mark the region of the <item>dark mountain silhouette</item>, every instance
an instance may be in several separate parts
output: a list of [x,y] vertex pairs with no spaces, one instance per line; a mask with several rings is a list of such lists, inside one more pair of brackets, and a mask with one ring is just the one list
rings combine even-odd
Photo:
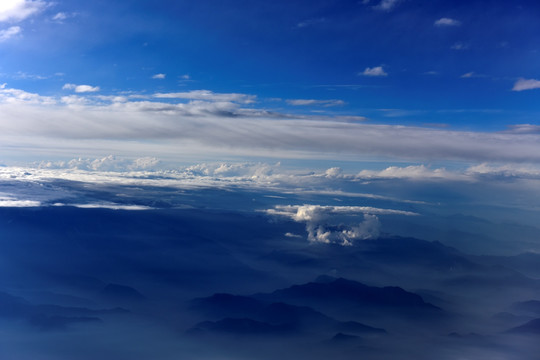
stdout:
[[452,247],[443,244],[437,241],[429,241],[413,238],[391,237],[374,240],[369,240],[360,244],[360,253],[363,258],[387,264],[402,265],[408,265],[416,267],[424,267],[439,271],[474,270],[479,268],[479,265],[467,259],[467,255]]
[[[190,334],[204,331],[225,332],[227,328],[232,333],[243,333],[248,325],[253,326],[253,330],[258,333],[263,332],[281,333],[286,332],[304,333],[311,332],[326,332],[345,331],[355,333],[383,334],[387,332],[383,329],[376,328],[354,321],[341,322],[307,306],[298,306],[280,302],[265,304],[266,303],[249,297],[224,294],[216,294],[210,297],[195,299],[192,303],[192,308],[206,315],[223,318],[218,321],[208,321],[198,324],[193,328],[189,330]],[[272,325],[263,327],[261,324]]]
[[518,302],[513,304],[512,307],[513,309],[518,311],[531,313],[535,314],[540,315],[540,301],[536,300],[530,300],[528,301]]
[[292,329],[286,325],[274,325],[267,323],[247,318],[227,318],[217,321],[205,321],[198,324],[186,332],[190,335],[197,335],[207,333],[216,333],[240,335],[267,335],[272,334],[276,335],[290,332]]
[[250,297],[234,295],[223,293],[218,293],[209,297],[193,299],[190,303],[191,309],[198,311],[209,317],[221,318],[226,316],[233,317],[252,317],[261,311],[266,306],[262,302]]
[[530,321],[524,324],[510,329],[506,331],[507,333],[526,334],[540,334],[540,318],[538,318]]
[[128,311],[120,308],[108,309],[93,309],[78,307],[69,307],[51,304],[40,304],[36,305],[32,304],[23,298],[14,296],[4,292],[0,292],[0,318],[7,318],[24,320],[29,324],[43,330],[52,330],[65,329],[68,325],[77,323],[100,322],[99,315],[116,314],[126,313]]
[[340,344],[344,343],[355,342],[360,340],[362,339],[358,336],[344,333],[342,333],[341,332],[336,334],[330,339],[330,343]]
[[115,284],[108,284],[99,292],[99,296],[103,299],[111,301],[141,301],[146,300],[146,297],[137,290],[131,287],[123,285]]
[[29,319],[29,323],[34,326],[43,331],[56,330],[65,330],[68,326],[72,324],[83,323],[99,323],[103,321],[97,317],[77,317],[55,316],[50,316],[39,314],[40,315],[33,316]]
[[469,256],[473,261],[489,265],[502,265],[525,274],[528,276],[537,278],[540,277],[540,254],[529,252],[511,256],[474,256]]
[[309,305],[322,303],[335,306],[342,305],[348,305],[374,307],[401,308],[408,308],[432,310],[440,310],[440,308],[425,302],[419,295],[406,291],[399,287],[379,287],[369,286],[355,281],[339,278],[332,280],[326,279],[301,285],[295,285],[288,288],[277,290],[269,294],[258,294],[254,296],[258,299],[269,301],[280,301],[295,304],[304,304]]

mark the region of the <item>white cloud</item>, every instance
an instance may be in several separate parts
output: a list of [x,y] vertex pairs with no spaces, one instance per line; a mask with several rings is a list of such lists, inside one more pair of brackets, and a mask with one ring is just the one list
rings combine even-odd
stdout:
[[38,207],[42,204],[38,201],[32,200],[23,200],[15,199],[11,197],[4,197],[0,196],[0,207]]
[[63,23],[63,21],[73,17],[77,16],[77,13],[73,13],[57,12],[52,18],[52,20],[57,22],[59,23]]
[[56,203],[52,206],[71,206],[79,208],[88,209],[100,209],[123,210],[129,210],[134,211],[147,210],[151,210],[152,208],[147,206],[135,205],[126,205],[111,203],[98,203],[76,204],[70,204]]
[[277,205],[275,208],[266,210],[267,214],[285,216],[297,221],[319,221],[325,218],[329,215],[355,215],[360,214],[383,215],[396,215],[415,216],[419,214],[413,212],[393,209],[386,209],[363,206],[333,206],[311,205]]
[[246,104],[254,103],[257,96],[244,94],[234,93],[215,93],[211,91],[207,90],[194,90],[188,92],[166,93],[157,93],[153,96],[157,98],[180,99],[198,100],[209,101],[215,101],[236,102]]
[[371,68],[367,67],[360,75],[376,77],[385,76],[389,75],[384,71],[384,70],[382,66],[376,66],[378,67],[373,67]]
[[540,80],[532,79],[528,79],[520,78],[520,79],[516,81],[512,89],[512,91],[520,91],[536,89],[540,88]]
[[0,42],[3,42],[21,33],[21,28],[18,26],[13,26],[7,29],[1,30],[0,31]]
[[134,159],[118,158],[113,155],[109,155],[102,158],[95,159],[81,158],[74,159],[67,161],[61,161],[57,162],[45,161],[36,164],[39,169],[73,169],[91,171],[119,171],[117,172],[131,171],[154,170],[159,168],[161,164],[157,158],[151,157],[138,158]]
[[80,85],[79,85],[67,83],[62,87],[62,89],[67,90],[73,90],[77,93],[86,93],[97,92],[100,90],[100,86]]
[[401,167],[394,166],[388,167],[380,171],[370,170],[362,170],[357,174],[357,178],[362,179],[412,179],[425,180],[434,179],[457,180],[465,180],[465,177],[461,174],[447,171],[446,169],[440,168],[432,170],[424,165]]
[[477,75],[473,72],[470,72],[466,73],[460,76],[462,78],[470,78],[477,77]]
[[476,165],[470,167],[466,170],[466,174],[477,178],[481,176],[484,177],[488,176],[492,178],[499,178],[534,179],[540,179],[540,168],[538,167],[519,165],[514,164],[498,165],[496,166],[485,163]]
[[311,106],[309,105],[322,106],[328,107],[337,106],[341,106],[345,104],[346,103],[342,100],[338,100],[334,99],[326,100],[304,99],[290,99],[285,101],[287,102],[287,103],[294,106]]
[[288,232],[284,234],[286,237],[293,238],[302,238],[302,236],[297,234],[293,234],[293,233]]
[[0,22],[10,21],[14,22],[21,21],[27,18],[32,15],[37,13],[46,7],[47,3],[43,1],[39,0],[2,0],[0,3]]
[[58,12],[52,19],[55,21],[62,21],[68,18],[67,14],[63,12]]
[[166,78],[166,74],[162,73],[159,73],[154,75],[153,74],[152,79],[164,79]]
[[372,8],[379,10],[385,11],[389,11],[393,9],[401,0],[381,0],[378,5],[377,5]]
[[[48,105],[53,105],[57,103],[53,97],[46,96],[42,96],[36,93],[32,93],[17,89],[7,88],[4,86],[0,87],[0,104],[4,103],[5,104],[32,105],[36,105],[38,104],[47,106]],[[10,113],[8,112],[6,115]]]
[[438,27],[445,27],[460,26],[461,24],[461,22],[457,20],[449,18],[440,18],[434,22],[434,25]]

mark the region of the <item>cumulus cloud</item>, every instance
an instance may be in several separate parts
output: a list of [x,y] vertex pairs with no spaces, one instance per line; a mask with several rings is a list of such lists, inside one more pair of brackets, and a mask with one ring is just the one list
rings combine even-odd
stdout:
[[345,104],[346,103],[342,100],[338,100],[334,99],[328,100],[303,99],[302,99],[290,99],[285,101],[287,102],[287,103],[294,106],[312,106],[312,105],[329,107],[336,106],[340,106]]
[[39,0],[2,0],[0,3],[0,22],[4,22],[8,21],[15,22],[21,21],[37,13],[46,7],[47,3],[43,1]]
[[97,92],[100,90],[100,86],[80,85],[72,84],[70,83],[66,83],[62,88],[62,89],[67,90],[73,90],[77,93],[88,93]]
[[370,68],[368,67],[361,73],[360,74],[364,76],[379,77],[388,75],[384,70],[382,66],[376,66],[378,67],[374,67]]
[[93,171],[119,171],[117,172],[130,171],[153,170],[160,168],[161,163],[157,158],[151,157],[146,157],[133,159],[119,158],[113,155],[109,155],[102,158],[95,159],[81,158],[74,159],[67,161],[43,161],[36,164],[39,169],[73,169]]
[[31,105],[53,105],[57,103],[56,99],[52,97],[39,95],[40,94],[27,92],[19,89],[6,88],[5,84],[0,87],[0,103],[8,104]]
[[434,22],[434,26],[439,27],[447,27],[460,26],[461,24],[461,22],[455,19],[443,17],[439,19]]
[[11,27],[7,28],[9,29],[0,30],[0,42],[3,42],[21,33],[21,28],[18,26],[13,26]]
[[527,79],[521,78],[515,82],[512,91],[520,91],[536,89],[540,88],[540,80],[532,79]]
[[309,241],[313,242],[328,243],[334,243],[346,246],[353,245],[354,241],[376,238],[379,236],[379,232],[380,224],[377,215],[391,214],[412,216],[418,214],[411,212],[398,210],[356,206],[332,206],[310,205],[297,205],[293,206],[289,205],[279,205],[274,208],[266,210],[267,214],[275,216],[283,216],[288,217],[296,221],[305,223]]
[[164,79],[166,78],[166,74],[162,73],[159,73],[154,75],[153,74],[152,79]]
[[215,93],[211,91],[207,90],[194,90],[187,92],[165,93],[157,93],[153,95],[157,98],[174,99],[185,99],[194,100],[215,101],[236,102],[246,104],[254,103],[257,96],[244,94],[234,93]]

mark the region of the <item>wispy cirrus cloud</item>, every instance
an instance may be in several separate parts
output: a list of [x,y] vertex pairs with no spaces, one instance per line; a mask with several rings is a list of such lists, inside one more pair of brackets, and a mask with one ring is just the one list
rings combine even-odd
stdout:
[[334,99],[326,100],[304,99],[289,99],[285,101],[290,105],[297,106],[313,106],[311,105],[328,107],[337,106],[341,106],[346,104],[343,100]]
[[256,99],[255,95],[242,94],[238,93],[215,93],[211,91],[207,90],[195,90],[186,92],[164,93],[158,93],[154,94],[154,98],[167,99],[184,99],[193,100],[216,101],[222,101],[237,102],[241,103],[246,104],[254,103]]
[[13,26],[3,30],[0,30],[0,42],[3,42],[21,33],[22,29],[18,26]]
[[512,91],[520,91],[538,89],[540,88],[540,80],[533,79],[529,79],[519,78],[514,84]]

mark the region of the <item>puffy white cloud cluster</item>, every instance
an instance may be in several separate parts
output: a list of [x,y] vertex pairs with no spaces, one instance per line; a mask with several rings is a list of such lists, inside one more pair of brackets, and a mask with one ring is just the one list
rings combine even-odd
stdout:
[[266,210],[267,215],[282,216],[288,217],[296,221],[305,223],[309,241],[313,242],[328,243],[333,243],[348,246],[353,245],[354,241],[369,239],[373,239],[379,237],[380,225],[379,218],[375,215],[383,215],[387,214],[398,215],[413,216],[418,214],[408,211],[358,206],[333,206],[311,205],[279,205],[271,209]]
[[118,158],[112,154],[105,157],[96,159],[87,159],[79,158],[66,161],[58,161],[54,162],[50,161],[43,161],[36,164],[38,168],[45,169],[72,169],[92,171],[116,171],[121,172],[128,171],[157,170],[160,166],[161,162],[157,158],[151,157],[138,158],[134,159]]

